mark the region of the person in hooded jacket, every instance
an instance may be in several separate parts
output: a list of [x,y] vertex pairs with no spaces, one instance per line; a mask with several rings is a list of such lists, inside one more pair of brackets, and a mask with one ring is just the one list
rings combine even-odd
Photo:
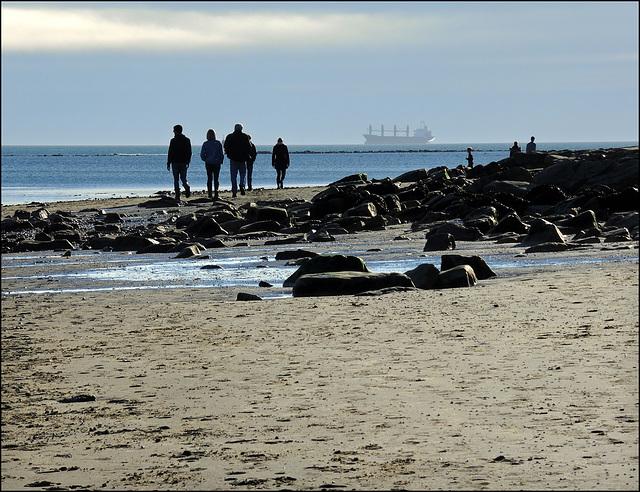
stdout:
[[272,156],[272,165],[276,170],[277,174],[276,178],[277,182],[277,188],[282,189],[287,170],[290,164],[289,154],[287,146],[284,143],[282,138],[278,138],[276,145],[273,147]]
[[216,139],[216,135],[214,129],[209,129],[206,136],[207,140],[202,145],[200,155],[205,164],[207,175],[207,187],[209,199],[219,200],[219,174],[224,158],[222,143]]

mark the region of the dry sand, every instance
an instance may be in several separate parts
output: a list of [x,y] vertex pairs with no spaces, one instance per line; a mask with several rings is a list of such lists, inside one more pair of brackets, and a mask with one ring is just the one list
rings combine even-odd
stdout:
[[[209,289],[190,289],[6,295],[2,296],[2,490],[71,490],[79,488],[109,490],[370,489],[510,490],[638,490],[638,261],[627,261],[537,267],[479,282],[474,288],[402,292],[387,295],[276,299],[249,303],[222,299]],[[135,199],[86,205],[101,208],[126,206],[141,200]],[[286,194],[310,198],[316,189],[287,189]],[[61,403],[62,399],[87,394],[96,401]],[[593,257],[615,258],[616,250],[594,250]],[[49,208],[79,210],[85,204],[74,203]],[[13,212],[3,207],[3,217]]]

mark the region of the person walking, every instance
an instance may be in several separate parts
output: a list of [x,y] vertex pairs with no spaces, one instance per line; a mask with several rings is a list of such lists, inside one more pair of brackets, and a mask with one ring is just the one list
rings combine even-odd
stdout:
[[467,147],[468,156],[465,158],[467,159],[469,168],[473,168],[474,160],[474,158],[472,152],[473,149],[470,146],[468,149]]
[[168,153],[167,166],[168,171],[173,170],[175,197],[176,200],[180,200],[180,188],[179,181],[181,180],[185,190],[186,199],[190,197],[190,187],[187,178],[187,172],[192,154],[192,149],[190,139],[183,134],[183,129],[181,125],[175,125],[173,128],[174,136],[170,142]]
[[277,174],[276,178],[277,182],[277,188],[280,189],[284,188],[283,184],[286,174],[286,170],[288,169],[290,162],[288,148],[284,143],[282,138],[278,138],[276,145],[273,147],[272,156],[272,165],[276,170]]
[[236,198],[238,187],[238,173],[240,176],[240,180],[239,187],[241,195],[245,195],[246,162],[250,160],[251,150],[251,143],[247,134],[243,133],[243,124],[237,123],[234,128],[234,132],[230,134],[225,138],[223,146],[226,154],[230,161],[230,166],[232,189],[232,197]]
[[[202,145],[200,155],[205,164],[207,176],[207,189],[209,199],[219,200],[219,174],[224,158],[223,150],[221,142],[216,139],[216,135],[214,129],[209,129],[206,136],[206,140]],[[213,191],[216,191],[213,197]]]
[[535,137],[533,136],[532,136],[530,141],[526,146],[526,153],[532,153],[536,151]]
[[249,138],[251,147],[250,155],[250,159],[246,162],[247,170],[247,190],[252,192],[252,178],[253,166],[255,161],[257,157],[257,151],[256,147],[251,140],[251,135],[247,134],[248,138]]

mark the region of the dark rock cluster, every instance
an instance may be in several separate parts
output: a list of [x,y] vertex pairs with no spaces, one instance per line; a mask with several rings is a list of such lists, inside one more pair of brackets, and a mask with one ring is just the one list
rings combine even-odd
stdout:
[[[425,251],[454,250],[457,241],[472,241],[489,238],[502,242],[520,243],[533,251],[557,251],[580,245],[613,241],[638,241],[638,184],[638,147],[593,150],[522,153],[484,166],[448,168],[420,169],[392,178],[368,181],[366,174],[351,175],[329,185],[311,200],[288,200],[252,203],[239,208],[228,202],[199,199],[178,203],[167,195],[139,203],[138,209],[153,209],[151,214],[128,214],[111,211],[85,210],[75,213],[50,211],[44,208],[31,212],[19,210],[11,217],[2,218],[1,249],[3,253],[28,251],[89,249],[146,253],[175,253],[177,257],[199,256],[207,249],[224,247],[226,237],[236,239],[265,237],[270,245],[334,241],[336,235],[383,229],[388,225],[406,223],[415,231],[425,231]],[[565,235],[573,235],[571,242],[566,242]]]

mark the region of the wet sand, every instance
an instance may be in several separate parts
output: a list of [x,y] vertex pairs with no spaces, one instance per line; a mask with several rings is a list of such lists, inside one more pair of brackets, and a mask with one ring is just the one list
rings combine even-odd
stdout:
[[[580,254],[608,261],[532,267],[521,271],[507,271],[472,288],[401,292],[386,295],[275,299],[251,302],[233,301],[234,292],[212,292],[211,288],[2,295],[2,490],[72,490],[76,488],[111,490],[377,489],[512,490],[516,489],[637,490],[638,484],[638,260],[615,261],[621,250],[597,247]],[[401,230],[340,238],[378,248]],[[498,245],[480,242],[461,244],[461,254],[489,252]],[[124,199],[86,206],[99,208],[127,207],[140,201]],[[86,205],[72,202],[49,207],[54,210],[81,210]],[[311,198],[312,189],[283,190],[300,198]],[[90,401],[61,402],[86,394]],[[2,217],[13,213],[3,206]],[[21,280],[10,281],[19,290]]]

